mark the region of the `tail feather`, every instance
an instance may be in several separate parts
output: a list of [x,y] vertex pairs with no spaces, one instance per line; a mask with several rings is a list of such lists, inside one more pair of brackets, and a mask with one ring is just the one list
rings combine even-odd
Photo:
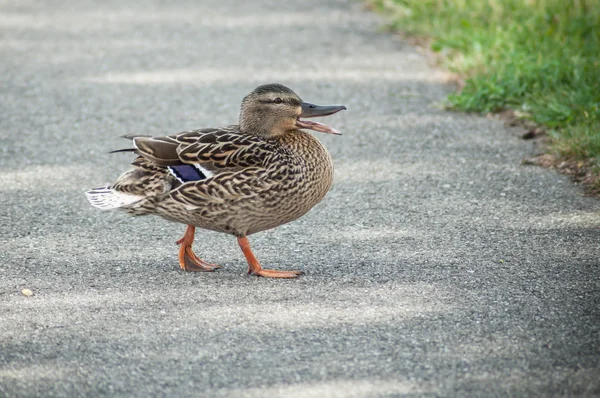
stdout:
[[107,185],[107,186],[95,188],[88,191],[86,193],[87,198],[91,205],[102,210],[109,210],[128,206],[143,199],[145,197],[121,192],[114,190],[111,186]]

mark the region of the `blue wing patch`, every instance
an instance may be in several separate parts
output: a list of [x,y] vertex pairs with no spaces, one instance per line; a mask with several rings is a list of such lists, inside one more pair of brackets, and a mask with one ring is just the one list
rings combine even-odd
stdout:
[[205,179],[212,173],[206,172],[198,168],[193,165],[177,165],[175,166],[169,166],[167,167],[170,172],[176,178],[182,183],[193,181],[197,181]]

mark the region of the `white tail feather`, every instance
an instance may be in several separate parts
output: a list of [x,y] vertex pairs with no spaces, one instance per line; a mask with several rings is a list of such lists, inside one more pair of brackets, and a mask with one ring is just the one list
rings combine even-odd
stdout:
[[130,205],[144,198],[143,196],[134,195],[116,191],[109,186],[105,186],[103,187],[95,188],[86,192],[87,198],[91,205],[102,210],[108,210]]

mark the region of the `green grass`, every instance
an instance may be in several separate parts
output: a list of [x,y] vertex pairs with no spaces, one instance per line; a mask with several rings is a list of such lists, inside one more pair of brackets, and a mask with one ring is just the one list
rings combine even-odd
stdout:
[[391,16],[393,28],[414,36],[430,39],[432,51],[443,53],[444,66],[463,77],[466,83],[461,91],[448,97],[451,106],[459,110],[481,112],[495,112],[511,109],[545,127],[552,139],[551,151],[572,159],[592,159],[600,166],[600,0],[371,0],[377,7]]

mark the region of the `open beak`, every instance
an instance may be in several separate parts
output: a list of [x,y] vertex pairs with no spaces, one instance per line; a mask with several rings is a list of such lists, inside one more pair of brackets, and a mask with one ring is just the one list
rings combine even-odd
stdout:
[[324,124],[316,122],[304,120],[300,118],[308,118],[332,115],[342,110],[346,110],[346,107],[342,105],[324,106],[315,105],[304,101],[301,105],[302,111],[295,124],[299,127],[330,134],[340,135],[342,134],[338,130]]

